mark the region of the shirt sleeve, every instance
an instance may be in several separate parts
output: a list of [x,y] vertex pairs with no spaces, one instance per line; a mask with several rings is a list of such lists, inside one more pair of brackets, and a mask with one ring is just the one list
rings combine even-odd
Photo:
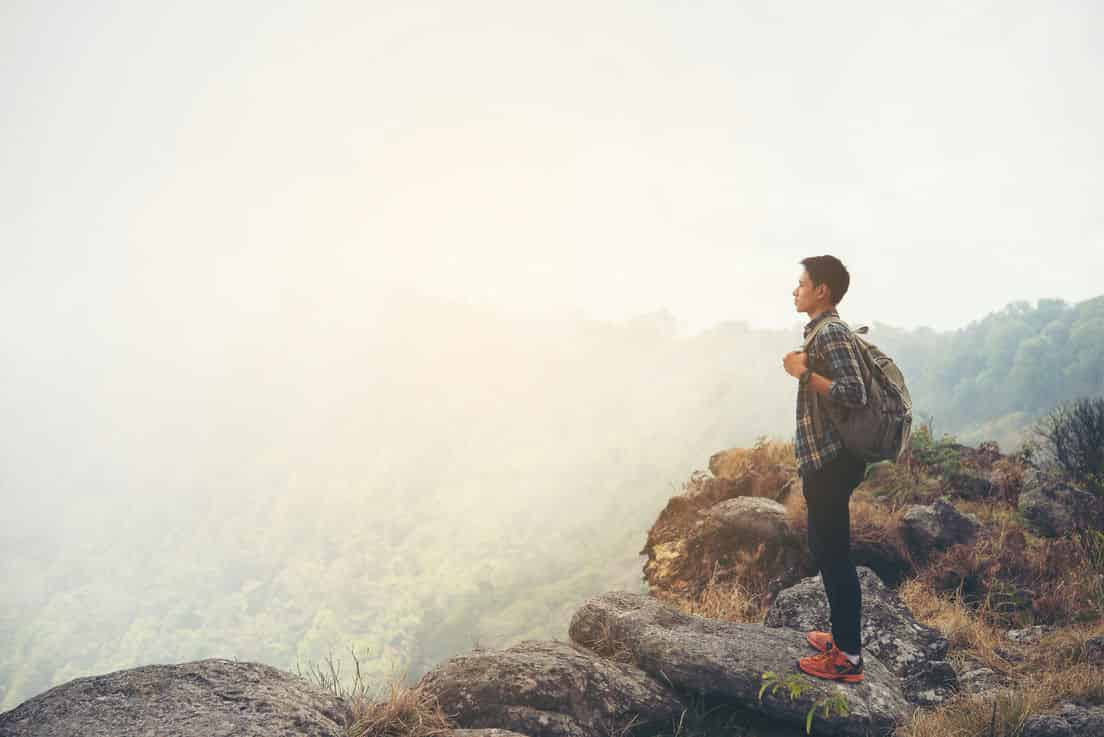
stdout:
[[833,381],[829,389],[828,397],[844,406],[855,407],[865,406],[868,400],[867,393],[862,377],[858,352],[847,329],[837,324],[833,324],[824,327],[817,336],[817,353],[825,358],[830,377]]

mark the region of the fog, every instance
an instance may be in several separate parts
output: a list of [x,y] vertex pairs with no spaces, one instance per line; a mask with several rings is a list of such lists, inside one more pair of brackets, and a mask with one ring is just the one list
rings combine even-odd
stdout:
[[[235,568],[225,539],[204,542],[205,524],[219,518],[241,533],[241,550],[282,562],[352,537],[367,520],[428,536],[415,549],[446,545],[473,571],[488,545],[570,530],[613,513],[630,498],[632,533],[716,450],[792,433],[793,387],[779,360],[802,335],[790,298],[804,256],[834,253],[852,270],[844,319],[952,331],[1016,299],[1095,297],[1104,263],[1102,192],[1101,9],[1092,3],[915,4],[700,3],[678,8],[622,3],[290,4],[15,3],[0,7],[0,108],[0,347],[4,362],[0,523],[8,556],[0,620],[10,669],[50,659],[50,667],[9,687],[4,709],[61,679],[112,664],[96,653],[61,661],[34,650],[53,634],[32,624],[65,592],[98,580],[119,596],[106,622],[138,607],[148,589],[188,556]],[[122,667],[168,656],[176,623],[140,641],[98,628],[92,639]],[[340,644],[319,636],[296,650],[240,648],[278,664]],[[178,658],[218,655],[238,641],[197,638]],[[336,580],[310,594],[318,602],[358,592]],[[109,611],[87,588],[79,607]],[[115,578],[129,558],[134,579]],[[632,557],[619,569],[633,582]]]

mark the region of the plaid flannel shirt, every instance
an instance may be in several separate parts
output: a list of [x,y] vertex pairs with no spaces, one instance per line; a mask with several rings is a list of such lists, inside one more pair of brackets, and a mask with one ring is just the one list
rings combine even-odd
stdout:
[[[836,323],[825,326],[817,335],[809,349],[809,365],[815,372],[833,380],[827,398],[842,405],[854,407],[866,405],[868,399],[860,368],[859,357],[849,331],[845,326]],[[827,413],[821,412],[821,425],[823,432],[818,436],[814,430],[811,399],[813,388],[799,384],[797,398],[795,448],[799,471],[803,475],[822,466],[840,454],[844,446]],[[832,308],[805,325],[804,334],[805,340],[819,322],[828,317],[839,317],[838,312]]]

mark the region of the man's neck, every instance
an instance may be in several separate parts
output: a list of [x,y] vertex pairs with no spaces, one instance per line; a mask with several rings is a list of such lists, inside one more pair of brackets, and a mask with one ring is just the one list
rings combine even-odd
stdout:
[[834,305],[828,305],[815,308],[807,312],[810,323],[825,313],[835,309]]

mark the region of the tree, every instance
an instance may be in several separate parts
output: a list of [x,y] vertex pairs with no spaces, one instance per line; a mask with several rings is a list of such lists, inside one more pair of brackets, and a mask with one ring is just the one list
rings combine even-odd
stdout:
[[1104,495],[1104,397],[1082,398],[1060,404],[1039,420],[1034,432],[1041,441],[1043,450],[1073,478],[1086,484],[1095,493]]

